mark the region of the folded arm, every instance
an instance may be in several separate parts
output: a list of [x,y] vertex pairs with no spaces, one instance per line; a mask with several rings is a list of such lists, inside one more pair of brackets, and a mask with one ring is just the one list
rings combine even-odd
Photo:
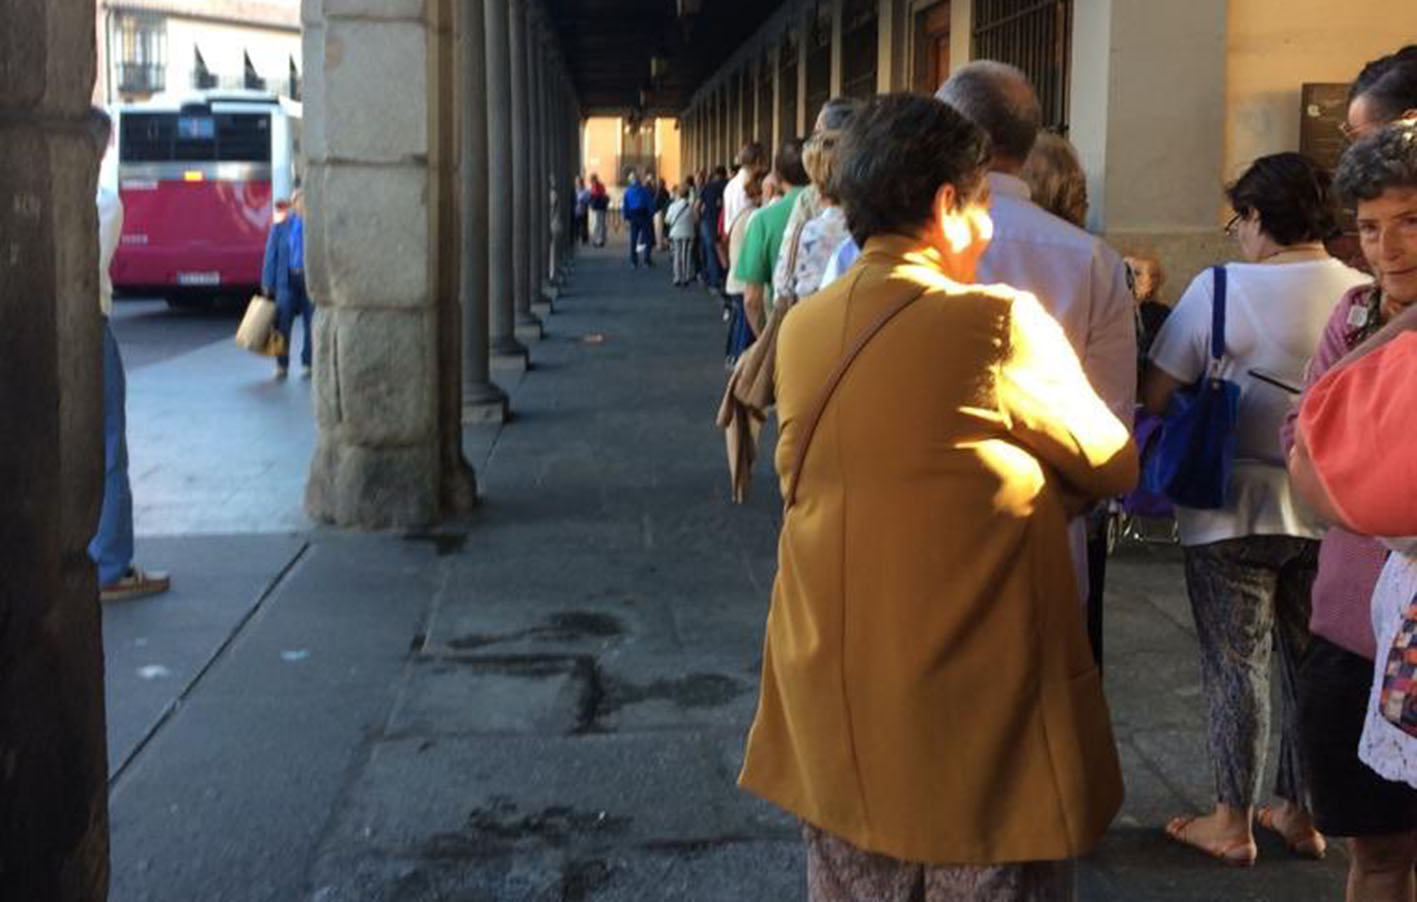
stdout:
[[1127,428],[1094,391],[1062,329],[1032,295],[1022,294],[1012,304],[1009,347],[999,370],[998,396],[1012,436],[1060,475],[1070,494],[1096,499],[1119,495],[1133,488],[1138,478],[1138,456]]

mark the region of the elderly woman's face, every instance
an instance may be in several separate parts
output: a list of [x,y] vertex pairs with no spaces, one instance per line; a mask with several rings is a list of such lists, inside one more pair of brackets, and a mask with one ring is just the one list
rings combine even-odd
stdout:
[[1386,300],[1403,307],[1417,302],[1417,187],[1388,188],[1376,198],[1359,202],[1356,220],[1362,250],[1382,289]]

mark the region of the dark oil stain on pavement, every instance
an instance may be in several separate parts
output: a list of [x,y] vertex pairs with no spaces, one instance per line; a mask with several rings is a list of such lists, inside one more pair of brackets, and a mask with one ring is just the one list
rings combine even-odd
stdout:
[[487,805],[470,811],[463,829],[456,832],[439,834],[431,838],[422,851],[423,856],[433,859],[453,859],[497,856],[514,853],[517,846],[529,842],[561,849],[572,842],[623,835],[631,824],[631,818],[611,815],[604,811],[585,812],[566,806],[550,806],[537,811],[522,813],[516,804],[506,797],[493,796]]
[[620,619],[610,615],[587,612],[571,611],[554,614],[538,625],[522,630],[499,634],[469,634],[451,639],[446,643],[449,647],[458,650],[470,650],[496,644],[524,639],[529,639],[540,642],[571,642],[589,638],[609,638],[621,635],[626,631]]
[[719,674],[705,673],[694,673],[678,679],[656,680],[646,685],[621,683],[609,686],[602,710],[612,711],[630,705],[652,700],[667,700],[682,708],[700,708],[719,707],[728,703],[745,691],[745,686],[737,680]]

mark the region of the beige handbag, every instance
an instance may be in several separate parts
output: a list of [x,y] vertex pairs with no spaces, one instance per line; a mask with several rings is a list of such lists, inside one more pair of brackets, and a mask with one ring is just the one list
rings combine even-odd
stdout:
[[258,294],[252,296],[235,336],[235,342],[240,347],[262,356],[277,356],[283,352],[284,340],[275,326],[277,311],[275,301]]

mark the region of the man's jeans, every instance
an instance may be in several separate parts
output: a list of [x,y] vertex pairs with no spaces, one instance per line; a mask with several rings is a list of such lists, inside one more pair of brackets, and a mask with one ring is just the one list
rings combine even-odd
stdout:
[[127,573],[134,554],[132,500],[128,472],[128,455],[126,441],[126,382],[122,360],[111,328],[105,318],[103,333],[104,352],[104,429],[105,472],[103,500],[98,530],[89,547],[89,555],[98,566],[99,586],[110,586]]
[[724,275],[716,248],[716,223],[704,221],[699,224],[700,240],[702,249],[703,259],[708,285],[713,288],[722,288],[724,284]]
[[639,249],[642,244],[645,249],[644,257],[647,264],[652,265],[652,253],[655,240],[652,217],[642,213],[636,213],[630,217],[630,256],[632,264],[637,266],[639,262]]
[[[290,276],[290,298],[287,304],[278,307],[277,328],[286,338],[287,352],[293,349],[294,331],[294,318],[299,315],[303,323],[303,342],[301,356],[302,367],[310,368],[312,361],[312,318],[313,308],[307,293],[303,274],[292,272]],[[285,368],[289,366],[289,353],[278,357],[277,362],[280,367]]]

